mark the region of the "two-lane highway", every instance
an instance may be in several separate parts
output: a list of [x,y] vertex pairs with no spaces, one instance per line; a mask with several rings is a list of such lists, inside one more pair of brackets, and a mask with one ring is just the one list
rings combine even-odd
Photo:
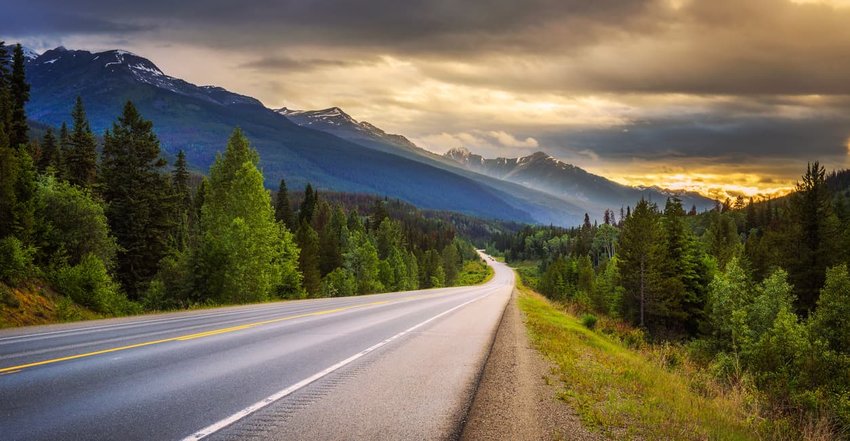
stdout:
[[437,439],[451,437],[458,430],[514,282],[513,271],[487,259],[495,268],[495,277],[484,285],[343,298],[305,300],[0,331],[0,440],[63,439],[155,440],[215,438],[249,439]]

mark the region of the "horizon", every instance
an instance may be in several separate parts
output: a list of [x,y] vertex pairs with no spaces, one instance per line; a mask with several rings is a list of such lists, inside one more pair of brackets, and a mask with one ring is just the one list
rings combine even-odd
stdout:
[[169,4],[157,2],[146,8],[92,1],[60,2],[41,0],[13,7],[0,24],[7,42],[17,42],[40,53],[58,46],[94,51],[124,49],[151,60],[167,74],[197,84],[215,85],[259,100],[267,107],[311,110],[339,107],[359,121],[367,121],[389,132],[404,135],[419,146],[439,154],[459,145],[485,157],[520,157],[538,150],[622,184],[697,192],[713,198],[783,195],[790,192],[807,162],[818,160],[829,169],[847,168],[850,149],[850,88],[843,79],[850,70],[850,33],[842,25],[850,16],[850,1],[757,0],[743,5],[728,1],[705,4],[684,0],[631,1],[590,5],[537,3],[526,6],[503,4],[482,15],[473,5],[419,4],[425,15],[374,3],[357,9],[331,3],[315,8],[257,2],[261,15],[224,5],[210,9],[188,2],[172,12]]

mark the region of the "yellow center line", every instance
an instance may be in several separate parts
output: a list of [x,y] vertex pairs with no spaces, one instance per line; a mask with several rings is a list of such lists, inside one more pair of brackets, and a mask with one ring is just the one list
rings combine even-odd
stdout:
[[186,335],[151,341],[84,353],[2,368],[0,368],[0,375],[17,373],[24,369],[39,366],[83,358],[142,347],[171,342],[184,341],[228,333],[274,323],[301,318],[331,314],[352,309],[411,300],[426,297],[435,297],[447,294],[421,294],[405,297],[400,299],[379,301],[358,305],[354,305],[319,311],[288,316],[251,323]]

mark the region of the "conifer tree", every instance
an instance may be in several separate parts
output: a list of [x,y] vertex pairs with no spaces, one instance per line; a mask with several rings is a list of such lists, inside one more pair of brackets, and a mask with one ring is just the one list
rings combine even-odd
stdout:
[[825,181],[825,169],[817,162],[808,164],[806,173],[796,187],[796,192],[791,195],[788,210],[790,219],[785,250],[785,263],[784,267],[788,269],[789,277],[797,295],[800,311],[806,313],[810,312],[816,305],[820,289],[824,283],[826,268],[834,264],[838,255],[836,247],[838,233],[837,218],[833,210],[831,193]]
[[25,106],[30,97],[30,85],[26,82],[23,50],[21,45],[17,44],[13,49],[12,70],[10,80],[11,114],[11,126],[9,130],[10,145],[14,148],[23,148],[29,143],[27,118],[25,111]]
[[295,240],[300,249],[299,260],[299,269],[302,275],[302,284],[305,291],[310,295],[314,295],[318,294],[321,287],[321,275],[319,265],[319,238],[316,232],[306,221],[302,221],[295,235]]
[[281,179],[277,195],[275,207],[275,217],[277,221],[282,223],[287,229],[292,230],[294,229],[294,218],[286,184],[284,179]]
[[315,211],[318,197],[318,193],[313,189],[312,185],[308,183],[305,188],[304,199],[300,207],[298,219],[299,224],[305,221],[308,223],[312,222],[314,213]]
[[624,224],[620,242],[620,267],[622,282],[627,294],[627,301],[624,301],[625,313],[642,327],[647,326],[647,318],[655,314],[655,299],[658,292],[660,281],[660,248],[662,244],[662,236],[659,224],[659,217],[656,206],[642,199],[627,216]]
[[81,97],[78,96],[72,113],[73,128],[68,137],[68,150],[65,156],[66,179],[72,184],[84,188],[91,188],[96,179],[97,165],[97,148],[96,140],[87,120]]
[[128,101],[124,107],[123,113],[113,125],[112,131],[105,134],[101,168],[104,200],[108,203],[106,214],[112,231],[121,249],[117,256],[118,274],[121,282],[131,299],[138,298],[148,282],[156,273],[159,261],[167,254],[169,237],[174,232],[174,198],[166,178],[161,172],[167,163],[160,157],[159,141],[153,131],[153,124],[142,117],[132,103]]
[[175,161],[171,184],[174,195],[175,202],[175,208],[174,213],[176,226],[175,233],[175,240],[178,250],[182,251],[188,246],[190,233],[190,228],[192,212],[192,205],[191,190],[189,186],[189,175],[184,151],[180,150]]
[[48,128],[46,131],[42,141],[41,150],[41,154],[38,163],[38,167],[39,171],[44,172],[51,168],[55,172],[60,171],[61,157],[58,142],[52,128]]
[[322,276],[327,275],[335,269],[343,265],[343,255],[345,244],[349,234],[346,222],[346,216],[341,207],[336,207],[333,212],[329,221],[325,225],[319,238],[319,265]]

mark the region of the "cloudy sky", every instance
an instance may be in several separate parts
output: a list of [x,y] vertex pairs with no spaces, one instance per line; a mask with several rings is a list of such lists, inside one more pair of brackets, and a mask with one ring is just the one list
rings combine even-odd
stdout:
[[808,161],[819,160],[830,168],[850,167],[850,0],[396,0],[360,1],[345,0],[297,1],[154,0],[127,2],[108,0],[27,0],[5,8],[0,20],[1,37],[41,50],[58,46],[91,50],[123,48],[151,59],[167,73],[200,84],[213,84],[256,97],[270,107],[312,109],[336,106],[389,131],[404,134],[423,147],[439,152],[462,145],[486,156],[518,156],[541,150],[620,182],[694,189],[713,195],[781,192],[789,189]]

